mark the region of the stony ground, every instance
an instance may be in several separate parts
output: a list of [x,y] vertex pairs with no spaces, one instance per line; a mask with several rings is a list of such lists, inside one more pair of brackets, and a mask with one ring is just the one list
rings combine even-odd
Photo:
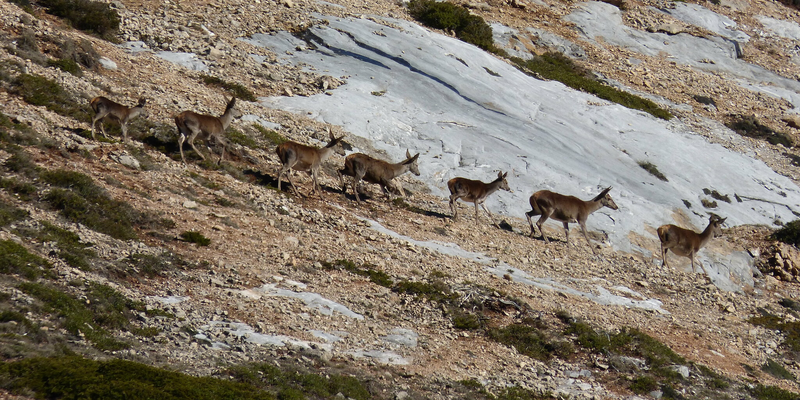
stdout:
[[[36,220],[52,221],[79,232],[83,241],[94,243],[100,260],[119,260],[133,253],[171,251],[188,260],[209,262],[203,268],[172,271],[159,278],[112,280],[101,270],[87,272],[72,268],[52,257],[63,281],[88,279],[110,284],[127,295],[174,313],[181,319],[143,319],[142,325],[163,328],[163,333],[152,339],[127,337],[138,344],[113,356],[171,366],[198,375],[212,374],[220,365],[289,355],[309,364],[330,359],[344,361],[392,387],[433,398],[447,398],[447,393],[425,386],[448,380],[480,379],[497,388],[512,384],[553,392],[566,384],[566,391],[588,399],[630,395],[611,380],[603,356],[542,363],[474,333],[456,330],[438,303],[414,300],[345,271],[326,270],[322,264],[340,259],[371,266],[397,279],[426,282],[433,275],[466,293],[477,284],[527,304],[526,311],[508,310],[496,316],[498,326],[534,313],[546,319],[563,310],[607,331],[633,326],[664,342],[686,358],[736,379],[757,381],[797,391],[797,384],[761,373],[756,379],[744,366],[759,366],[783,351],[779,334],[745,322],[762,308],[794,319],[776,301],[799,296],[798,285],[769,276],[757,278],[755,286],[738,293],[719,291],[700,274],[685,271],[689,260],[673,258],[674,269],[663,268],[659,259],[616,252],[595,236],[595,253],[575,231],[568,246],[558,224],[545,226],[552,243],[528,237],[529,229],[524,219],[504,217],[509,230],[490,226],[484,214],[476,224],[471,206],[461,205],[461,219],[452,221],[446,199],[427,195],[422,184],[407,177],[399,179],[414,194],[405,200],[411,209],[384,200],[373,187],[373,198],[363,204],[341,194],[337,179],[323,173],[321,196],[296,196],[273,189],[278,163],[271,149],[236,149],[227,170],[206,170],[191,162],[188,168],[142,143],[95,142],[74,133],[88,125],[27,104],[16,96],[0,90],[0,111],[55,139],[61,151],[28,148],[37,165],[85,172],[116,198],[175,221],[173,228],[126,243],[59,219],[55,212],[35,208],[0,192],[1,196],[28,210]],[[273,30],[297,30],[314,23],[311,12],[351,16],[374,14],[407,19],[403,6],[389,1],[225,1],[114,1],[123,17],[121,40],[144,40],[152,49],[195,52],[214,62],[210,74],[244,85],[258,96],[309,95],[334,88],[340,77],[319,76],[278,64],[273,53],[235,40],[242,36]],[[140,97],[148,98],[147,120],[171,126],[171,116],[185,108],[218,115],[224,107],[224,92],[201,83],[200,76],[147,53],[128,54],[114,44],[70,30],[60,21],[41,13],[34,19],[10,3],[0,1],[0,59],[26,62],[28,72],[52,78],[87,100],[101,94],[132,104]],[[633,54],[611,47],[600,48],[578,41],[587,51],[586,67],[636,89],[691,107],[671,110],[683,120],[694,121],[703,135],[697,115],[722,121],[730,114],[755,114],[761,121],[798,139],[798,131],[781,121],[790,105],[745,91],[723,76],[703,76],[663,59],[635,56],[645,61],[636,67],[624,63]],[[294,350],[245,343],[220,330],[208,329],[211,339],[236,346],[236,351],[214,350],[187,335],[183,327],[197,327],[213,320],[246,323],[259,332],[318,342],[309,329],[350,332],[335,349],[387,347],[412,360],[409,365],[376,368],[376,361],[326,349]],[[522,284],[490,274],[485,264],[437,252],[373,230],[365,219],[376,221],[393,232],[418,240],[451,243],[527,272],[586,292],[622,286],[638,292],[640,299],[658,299],[667,314],[630,307],[602,305],[585,298]],[[89,39],[100,54],[116,62],[117,68],[88,71],[80,78],[16,58],[4,47],[25,28],[33,29],[42,41],[55,35]],[[800,69],[783,56],[787,42],[758,36],[752,14],[784,16],[790,11],[771,2],[742,2],[705,6],[735,19],[755,39],[744,49],[747,59],[788,77],[800,78]],[[491,1],[470,6],[484,18],[514,27],[537,26],[577,41],[577,35],[559,20],[577,4],[553,2],[531,4]],[[339,314],[325,315],[297,301],[276,297],[247,297],[241,292],[268,284],[296,291],[299,284],[366,317],[362,322]],[[239,109],[282,125],[281,135],[300,141],[325,140],[328,127],[306,118],[240,100]],[[776,252],[765,227],[731,227],[704,251],[761,253],[762,262]],[[777,171],[798,181],[798,170],[783,153],[794,151],[750,140],[749,148]],[[669,21],[647,9],[658,1],[626,2],[625,22],[638,29],[654,29]],[[412,329],[419,335],[417,347],[389,346],[380,339],[396,328]],[[115,161],[120,155],[143,150],[152,167],[134,170]],[[200,231],[212,242],[203,248],[175,239],[183,231]],[[659,254],[656,236],[634,238],[639,246]],[[695,94],[714,96],[718,107],[705,108],[690,97]],[[187,296],[188,301],[166,306],[152,296]],[[327,173],[343,163],[343,150],[327,161]],[[309,193],[310,179],[294,178],[303,193]],[[796,251],[782,247],[783,258],[796,259]],[[247,54],[262,54],[268,61],[258,64]],[[797,377],[800,367],[795,361],[785,365]],[[19,240],[9,229],[0,238]],[[695,28],[682,27],[692,34],[705,35]],[[0,161],[10,155],[0,150]]]

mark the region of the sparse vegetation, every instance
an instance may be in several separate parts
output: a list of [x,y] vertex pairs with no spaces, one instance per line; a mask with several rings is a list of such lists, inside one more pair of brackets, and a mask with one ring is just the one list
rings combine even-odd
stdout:
[[119,398],[189,400],[235,399],[248,400],[275,400],[276,397],[249,384],[210,377],[196,377],[125,360],[113,359],[106,361],[99,361],[73,356],[63,356],[50,358],[35,358],[0,364],[0,374],[3,378],[4,387],[15,392],[24,393],[35,393],[38,398],[54,398],[77,399],[82,398],[115,399]]
[[477,46],[482,49],[493,52],[499,51],[493,44],[492,29],[481,16],[473,15],[465,7],[446,1],[439,2],[432,0],[411,0],[408,5],[409,14],[418,21],[432,28],[454,32],[459,39]]
[[20,275],[29,280],[35,280],[44,274],[51,266],[49,262],[40,256],[31,253],[23,246],[10,240],[0,240],[0,259],[4,262],[0,262],[0,273],[5,274],[15,274]]
[[37,3],[45,7],[49,14],[62,18],[70,22],[74,28],[88,32],[94,33],[108,40],[113,38],[119,28],[120,20],[119,14],[106,3],[87,0],[37,0]]
[[[29,213],[26,211],[18,208],[8,203],[1,198],[0,199],[0,227],[2,227],[23,219],[27,217]],[[0,186],[2,186],[2,181],[0,181]]]
[[199,246],[207,246],[211,244],[211,240],[205,237],[202,233],[194,231],[185,231],[180,234],[180,236],[184,241],[195,244]]
[[731,200],[729,196],[720,194],[717,190],[712,190],[707,188],[703,188],[703,193],[717,200],[723,201],[727,203],[731,203]]
[[701,204],[706,208],[717,208],[718,206],[717,202],[715,201],[710,200],[706,199],[701,199]]
[[761,384],[757,384],[754,388],[749,390],[752,396],[759,400],[797,400],[799,395],[774,386],[766,386]]
[[254,149],[259,147],[255,140],[249,136],[247,134],[232,127],[230,127],[225,133],[226,138],[232,143],[240,145],[244,147]]
[[771,239],[775,240],[792,245],[796,247],[800,248],[800,220],[795,220],[786,224],[781,228],[774,232],[770,237]]
[[258,124],[253,124],[253,126],[256,130],[260,132],[262,137],[267,140],[274,145],[279,145],[287,141],[287,139],[274,130],[268,129]]
[[42,227],[35,238],[43,242],[55,242],[58,249],[57,256],[65,261],[72,266],[87,271],[91,269],[90,260],[96,257],[96,253],[90,249],[92,243],[82,243],[79,236],[73,232],[59,227],[43,220]]
[[800,321],[786,321],[782,318],[762,310],[762,315],[751,318],[747,321],[754,325],[761,326],[768,329],[780,331],[784,336],[784,340],[783,344],[793,351],[800,351]]
[[246,87],[240,84],[227,82],[217,77],[202,75],[201,78],[203,82],[207,85],[221,88],[229,92],[238,99],[253,102],[257,101],[256,96]]
[[638,164],[639,166],[655,177],[663,181],[667,182],[668,180],[666,176],[658,170],[656,166],[650,162],[646,161],[639,161]]
[[796,379],[793,374],[784,367],[781,363],[777,362],[770,358],[768,358],[766,363],[761,366],[761,370],[777,378],[795,381]]
[[64,89],[57,83],[44,77],[30,74],[20,74],[12,81],[9,92],[21,97],[26,102],[33,105],[46,107],[49,110],[64,116],[76,119],[76,120],[89,123],[91,119],[87,101],[77,99],[71,94]]
[[79,77],[83,75],[78,63],[71,59],[60,59],[56,60],[48,60],[47,64],[50,66]]
[[549,52],[526,61],[517,57],[510,59],[524,71],[535,73],[546,79],[559,81],[572,88],[593,94],[601,98],[624,106],[633,109],[641,110],[661,119],[670,120],[672,115],[651,101],[603,84],[592,77],[590,73],[574,64],[570,59],[559,53]]
[[91,178],[78,172],[63,170],[44,171],[39,176],[44,182],[57,187],[45,195],[44,199],[53,207],[58,210],[69,220],[83,224],[92,229],[121,240],[133,239],[137,237],[133,226],[135,221],[141,221],[145,217],[127,203],[110,198],[101,187],[94,184]]
[[282,369],[267,363],[261,363],[232,368],[227,371],[236,381],[260,389],[281,399],[331,399],[338,398],[339,392],[346,398],[350,398],[358,400],[365,400],[373,398],[367,387],[355,377],[335,374],[325,375],[305,372],[295,369]]
[[794,146],[792,139],[784,133],[776,131],[765,125],[761,124],[755,116],[735,115],[729,115],[730,120],[726,125],[731,129],[743,136],[765,140],[771,144],[776,145],[781,145],[789,149]]

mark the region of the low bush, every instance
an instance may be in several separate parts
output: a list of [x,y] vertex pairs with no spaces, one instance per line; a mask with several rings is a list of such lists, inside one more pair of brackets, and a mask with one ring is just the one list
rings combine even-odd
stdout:
[[796,321],[786,321],[780,317],[764,312],[763,315],[758,316],[748,319],[748,322],[754,325],[762,326],[768,329],[780,331],[784,336],[784,340],[783,344],[793,351],[800,351],[800,322]]
[[17,195],[20,199],[24,201],[28,201],[33,199],[33,195],[38,192],[38,188],[34,185],[30,183],[20,181],[16,179],[12,178],[0,178],[0,188],[4,189],[8,191]]
[[[27,218],[29,214],[27,211],[18,208],[0,198],[0,227],[6,226],[14,222]],[[0,186],[2,186],[2,181],[0,181]]]
[[206,75],[202,75],[201,78],[203,82],[207,85],[221,88],[229,92],[238,99],[253,102],[257,101],[256,96],[246,87],[240,84],[228,82],[216,77]]
[[40,256],[31,253],[23,246],[10,240],[0,240],[0,269],[0,273],[5,274],[18,274],[29,280],[34,280],[44,275],[51,266],[49,262]]
[[408,4],[409,13],[413,18],[427,26],[448,31],[453,31],[458,38],[488,51],[497,51],[493,43],[492,28],[479,16],[471,14],[465,7],[446,1],[438,2],[434,0],[411,0]]
[[196,244],[199,246],[207,246],[211,244],[211,240],[205,237],[202,233],[194,231],[185,231],[180,234],[180,236],[183,240],[187,242]]
[[43,242],[55,242],[58,249],[57,256],[65,261],[69,265],[82,270],[87,271],[91,269],[90,261],[98,255],[90,248],[94,245],[90,243],[82,243],[79,236],[73,232],[59,227],[43,220],[42,227],[35,238]]
[[795,381],[796,379],[793,374],[784,367],[781,363],[777,362],[770,358],[768,358],[766,363],[761,366],[761,370],[777,378],[782,379],[788,380]]
[[495,328],[487,330],[487,336],[494,341],[513,347],[520,353],[542,361],[546,361],[555,356],[565,359],[568,359],[574,352],[572,345],[565,341],[556,341],[549,339],[544,329],[538,327],[533,324],[522,323],[518,324],[512,324],[502,328]]
[[749,390],[750,394],[756,399],[761,400],[798,400],[798,394],[773,386],[767,386],[759,384]]
[[91,119],[89,107],[87,102],[72,95],[64,89],[57,83],[44,77],[30,74],[20,74],[11,83],[9,92],[21,97],[26,102],[33,105],[46,107],[47,109],[63,116],[69,117],[83,122],[90,123]]
[[787,148],[791,148],[795,145],[789,136],[782,132],[775,131],[767,126],[761,124],[755,116],[739,115],[729,115],[730,120],[726,125],[731,129],[743,136],[764,140],[774,145],[781,145]]
[[781,228],[775,231],[770,237],[772,240],[776,240],[800,248],[800,219],[789,222]]
[[649,162],[645,161],[639,161],[638,164],[639,166],[655,177],[663,181],[667,182],[668,180],[666,176],[658,170],[658,168],[653,164]]
[[731,204],[731,200],[729,196],[720,194],[717,190],[712,190],[707,188],[703,188],[703,193],[717,200],[723,201]]
[[210,377],[196,377],[125,360],[115,359],[104,361],[97,361],[74,356],[61,356],[50,358],[34,358],[0,364],[0,374],[6,388],[17,393],[34,393],[38,398],[89,399],[128,399],[201,400],[224,399],[259,400],[275,400],[275,396],[248,384]]
[[71,221],[83,224],[91,229],[121,240],[128,240],[137,238],[134,228],[134,222],[144,220],[144,215],[138,212],[125,202],[115,200],[108,196],[102,188],[94,184],[90,177],[78,172],[63,170],[43,171],[39,176],[43,182],[57,187],[45,195],[44,199],[64,216]]
[[75,76],[80,77],[83,75],[82,71],[78,63],[71,59],[59,59],[57,60],[48,60],[47,64],[52,67],[57,68],[63,71],[71,74]]
[[641,110],[661,119],[670,120],[673,115],[651,101],[603,84],[595,79],[585,70],[577,66],[567,57],[559,53],[550,52],[533,58],[529,60],[525,60],[518,58],[510,58],[514,63],[525,71],[531,71],[546,79],[559,81],[572,88],[593,94],[601,98],[624,106],[633,109]]
[[260,132],[262,137],[267,140],[272,144],[277,146],[289,140],[274,130],[268,129],[258,124],[253,124],[253,126],[256,130]]
[[119,14],[106,3],[88,0],[37,0],[37,2],[45,8],[49,14],[65,19],[75,28],[84,31],[94,33],[106,39],[112,39],[118,30],[120,22]]
[[[266,392],[273,393],[280,399],[332,399],[342,397],[350,399],[362,400],[373,399],[372,395],[366,386],[355,377],[336,374],[329,374],[325,375],[305,372],[293,369],[283,370],[271,364],[265,363],[258,363],[247,366],[230,368],[227,372],[238,382],[262,389]],[[339,392],[344,396],[338,396]]]

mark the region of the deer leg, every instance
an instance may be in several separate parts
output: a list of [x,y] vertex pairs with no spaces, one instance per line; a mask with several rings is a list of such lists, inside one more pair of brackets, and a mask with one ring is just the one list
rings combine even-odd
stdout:
[[476,226],[479,221],[479,205],[477,200],[475,200],[474,203],[475,210],[475,214]]
[[453,214],[453,220],[457,220],[457,206],[455,205],[455,201],[460,197],[456,194],[451,194],[449,202],[450,207]]
[[184,164],[185,166],[186,164],[185,158],[183,150],[183,145],[186,139],[186,135],[182,132],[179,132],[180,134],[178,142],[179,144],[179,148],[182,160]]
[[493,225],[499,228],[499,226],[493,218],[493,216],[484,203],[481,203],[481,206],[488,215]]
[[662,266],[666,267],[664,268],[669,268],[667,261],[667,250],[668,250],[662,242],[661,251],[662,249]]
[[205,156],[195,147],[194,142],[194,141],[200,132],[199,131],[191,130],[191,134],[188,139],[188,142],[194,151],[200,156],[203,161],[205,161]]
[[92,121],[92,130],[91,128],[92,138],[94,140],[96,140],[95,134],[95,130],[97,121],[100,121],[101,123],[101,128],[102,126],[102,120],[103,116],[99,113],[97,114],[96,114]]
[[536,224],[539,229],[546,244],[549,244],[549,241],[544,233],[543,228],[543,224],[549,217],[551,213],[543,212],[540,217]]
[[593,246],[588,237],[587,231],[586,230],[585,223],[580,223],[581,230],[587,242],[587,243],[592,251],[592,252],[596,254],[596,252]]
[[221,152],[220,157],[218,161],[218,165],[221,165],[221,163],[224,157],[226,147],[226,143],[225,140],[220,137],[219,140],[220,143],[222,148],[221,147]]
[[529,237],[533,238],[535,231],[534,226],[532,220],[532,213],[536,212],[533,210],[529,212],[525,212],[527,220],[529,223],[531,230]]
[[123,143],[126,143],[127,141],[127,126],[124,122],[121,126],[121,129],[123,137]]
[[563,222],[564,229],[566,238],[566,242],[568,245],[569,241],[569,229],[568,222]]

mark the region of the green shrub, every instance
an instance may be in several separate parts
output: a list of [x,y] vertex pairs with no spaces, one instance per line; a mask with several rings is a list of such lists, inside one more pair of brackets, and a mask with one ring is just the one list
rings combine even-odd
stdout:
[[204,400],[227,399],[254,400],[275,400],[274,396],[251,385],[210,377],[196,377],[115,358],[105,361],[97,361],[74,356],[62,356],[51,358],[36,358],[0,364],[0,375],[11,391],[25,393],[35,393],[37,398],[86,399],[123,399]]
[[630,388],[633,392],[641,395],[646,394],[658,389],[659,385],[657,381],[653,377],[646,375],[635,378],[631,381]]
[[605,85],[590,76],[588,72],[577,66],[567,57],[559,53],[549,52],[529,60],[525,60],[518,58],[511,58],[512,61],[525,71],[531,71],[546,79],[559,81],[572,88],[593,94],[601,98],[624,106],[633,109],[641,110],[661,119],[670,120],[672,115],[651,101],[637,96]]
[[[17,221],[27,218],[29,214],[27,211],[18,208],[6,202],[0,197],[0,227],[5,226]],[[2,181],[0,181],[0,186],[2,186]]]
[[483,324],[480,317],[472,313],[465,312],[458,310],[454,312],[452,317],[453,327],[460,330],[475,330],[483,328]]
[[38,172],[36,164],[31,159],[29,155],[24,150],[17,150],[4,162],[3,166],[8,170],[28,177],[34,177],[38,176]]
[[408,5],[409,14],[418,21],[430,27],[447,31],[453,31],[459,39],[477,46],[482,49],[489,51],[495,50],[492,35],[492,30],[482,17],[472,14],[466,8],[447,1],[438,2],[434,0],[411,0]]
[[729,115],[730,120],[726,125],[731,129],[743,136],[765,140],[771,144],[776,145],[780,144],[789,149],[794,146],[792,139],[784,133],[776,131],[760,123],[755,116],[735,115]]
[[51,268],[50,263],[43,258],[29,252],[26,248],[21,245],[9,240],[0,240],[0,269],[0,273],[7,274],[18,274],[29,280],[34,280],[43,275],[44,270]]
[[774,232],[770,237],[771,239],[775,240],[792,245],[796,247],[800,248],[800,220],[795,220],[788,223],[781,228]]
[[202,75],[201,78],[203,82],[207,85],[221,88],[230,92],[234,96],[239,99],[252,102],[258,101],[257,100],[256,96],[246,87],[240,84],[227,82],[217,77]]
[[33,105],[46,107],[47,109],[63,116],[69,117],[80,121],[90,123],[91,119],[87,102],[76,98],[70,94],[57,83],[44,77],[35,75],[25,74],[21,74],[16,77],[12,83],[9,91],[13,94],[20,96],[26,102]]
[[174,269],[177,267],[187,265],[184,261],[177,256],[169,252],[165,252],[159,255],[153,255],[137,253],[131,255],[124,260],[127,265],[134,269],[140,274],[150,277],[160,276],[166,272]]
[[793,374],[789,371],[780,363],[768,358],[766,363],[761,366],[761,370],[777,378],[795,381],[796,379]]
[[289,140],[274,130],[267,129],[259,124],[253,124],[253,127],[261,133],[262,137],[270,142],[274,145],[279,145]]
[[129,347],[128,343],[121,342],[113,338],[107,329],[113,329],[130,331],[132,327],[130,322],[135,316],[134,312],[142,312],[146,309],[142,303],[134,302],[112,288],[108,286],[94,283],[90,284],[86,296],[86,300],[82,300],[66,293],[53,286],[34,283],[22,283],[19,289],[42,302],[45,311],[57,314],[60,320],[60,325],[72,335],[82,335],[97,348],[101,350],[119,350]]
[[120,24],[120,18],[116,10],[112,9],[109,4],[101,2],[88,0],[38,0],[39,4],[46,8],[47,12],[52,15],[65,19],[71,23],[74,28],[85,31],[95,33],[102,37],[109,39],[113,37],[117,32]]
[[226,131],[225,135],[230,142],[236,144],[240,145],[244,147],[254,149],[259,147],[255,140],[246,134],[234,128],[230,128]]
[[333,374],[324,375],[312,373],[307,373],[297,370],[282,370],[274,365],[266,363],[259,363],[248,366],[234,367],[227,371],[235,381],[254,386],[270,392],[276,393],[278,399],[322,399],[337,398],[340,392],[344,397],[359,400],[365,400],[373,398],[366,386],[355,377]]
[[387,274],[385,272],[373,269],[369,266],[364,266],[360,267],[356,266],[354,262],[347,260],[337,260],[332,263],[328,262],[323,262],[322,264],[325,269],[330,270],[342,268],[352,273],[369,278],[371,282],[390,289],[394,283],[393,279]]
[[77,234],[68,230],[59,227],[43,220],[41,229],[36,238],[43,242],[55,242],[59,250],[57,255],[71,266],[87,271],[91,269],[90,260],[97,256],[95,252],[90,249],[92,243],[81,243],[80,238]]
[[57,209],[69,220],[83,224],[91,229],[121,240],[129,240],[137,237],[133,226],[134,222],[144,219],[143,215],[135,210],[127,203],[110,198],[101,187],[94,184],[91,178],[78,172],[63,170],[43,171],[39,177],[45,182],[65,189],[52,189],[44,198],[50,205]]
[[0,178],[0,188],[1,188],[18,195],[21,200],[27,201],[32,199],[32,195],[38,192],[38,188],[34,185],[26,182],[20,182],[19,180],[11,178],[10,179],[4,178]]
[[798,400],[800,397],[796,394],[774,386],[765,386],[761,384],[757,384],[754,388],[749,390],[752,396],[759,400]]
[[[487,335],[490,339],[508,346],[512,346],[521,354],[543,361],[547,361],[555,355],[560,348],[556,343],[550,341],[542,330],[537,327],[527,324],[512,324],[502,328],[492,328],[487,331]],[[568,357],[569,353],[565,350],[561,356]]]
[[639,161],[638,164],[640,167],[644,169],[652,175],[661,180],[667,182],[668,180],[666,176],[658,170],[658,168],[653,164],[647,161]]
[[768,313],[766,314],[748,319],[748,322],[754,325],[762,326],[768,329],[780,331],[784,336],[784,340],[783,345],[787,346],[793,351],[800,351],[800,322],[796,321],[787,322],[782,318]]
[[723,201],[731,204],[731,200],[729,196],[720,194],[717,190],[711,190],[707,188],[704,188],[703,191],[704,194],[708,195],[717,200]]
[[78,63],[71,59],[59,59],[57,60],[48,60],[48,66],[54,67],[78,77],[81,77],[83,74]]
[[194,231],[185,231],[180,234],[180,236],[184,241],[197,244],[199,246],[207,246],[211,244],[211,240],[205,237],[202,233]]

